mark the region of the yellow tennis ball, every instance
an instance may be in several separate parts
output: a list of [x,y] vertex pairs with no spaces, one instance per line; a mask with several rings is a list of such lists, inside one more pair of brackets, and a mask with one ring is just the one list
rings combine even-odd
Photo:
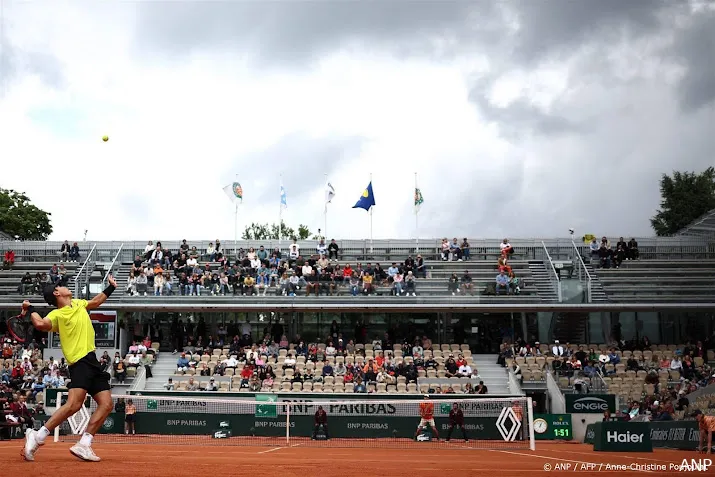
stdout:
[[102,140],[105,142],[107,142],[109,138],[109,137],[105,135],[105,136],[102,137]]

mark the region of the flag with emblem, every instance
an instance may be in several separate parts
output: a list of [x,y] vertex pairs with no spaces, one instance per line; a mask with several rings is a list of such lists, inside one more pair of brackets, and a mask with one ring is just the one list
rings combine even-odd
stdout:
[[234,182],[228,185],[223,188],[224,191],[231,201],[235,203],[238,202],[242,202],[243,195],[243,191],[241,186],[239,182]]
[[419,211],[423,203],[423,197],[420,188],[416,187],[415,189],[414,196],[414,204],[415,214],[419,213]]
[[363,192],[359,199],[353,207],[354,208],[361,208],[367,211],[369,211],[372,207],[376,205],[372,185],[371,181]]

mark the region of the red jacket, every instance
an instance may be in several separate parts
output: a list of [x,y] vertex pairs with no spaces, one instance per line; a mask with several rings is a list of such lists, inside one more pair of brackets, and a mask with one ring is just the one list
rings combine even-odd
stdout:
[[21,367],[15,367],[12,369],[12,373],[11,375],[12,379],[22,379],[24,376],[24,369]]
[[14,251],[10,250],[9,250],[5,252],[4,256],[4,260],[8,262],[14,262],[15,260],[15,255]]
[[32,415],[26,405],[18,402],[13,402],[10,406],[13,415],[20,418],[31,419]]

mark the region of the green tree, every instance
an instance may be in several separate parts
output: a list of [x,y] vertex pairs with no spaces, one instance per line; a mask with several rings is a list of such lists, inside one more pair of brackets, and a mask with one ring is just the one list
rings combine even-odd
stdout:
[[29,198],[23,193],[0,188],[0,230],[13,237],[17,237],[21,240],[46,240],[53,230],[50,221],[50,213],[42,210],[31,203]]
[[246,226],[242,235],[242,239],[247,240],[292,240],[294,237],[300,240],[305,240],[311,236],[311,232],[307,226],[300,224],[297,233],[293,228],[286,225],[282,220],[279,228],[278,223],[268,224],[252,223]]
[[657,236],[666,236],[674,234],[702,215],[715,208],[715,167],[710,167],[701,173],[673,171],[672,177],[663,173],[660,181],[661,201],[661,207],[651,219],[651,224]]

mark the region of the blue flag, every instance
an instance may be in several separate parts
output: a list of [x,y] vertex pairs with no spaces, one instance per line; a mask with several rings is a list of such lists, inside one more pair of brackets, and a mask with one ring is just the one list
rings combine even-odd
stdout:
[[373,192],[372,183],[370,182],[353,208],[361,208],[367,211],[369,211],[372,206],[376,205],[374,196]]
[[287,196],[284,188],[282,184],[280,187],[280,199],[281,207],[283,208],[287,208]]

